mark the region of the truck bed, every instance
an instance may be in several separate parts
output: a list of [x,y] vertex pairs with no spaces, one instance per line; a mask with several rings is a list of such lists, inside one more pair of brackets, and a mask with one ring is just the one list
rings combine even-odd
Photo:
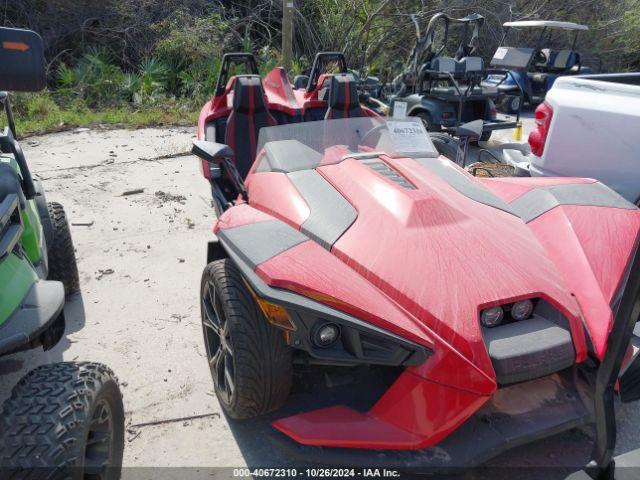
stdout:
[[638,140],[640,133],[640,73],[623,74],[600,74],[584,76],[568,76],[559,78],[548,93],[545,101],[552,107],[553,113],[542,156],[531,156],[530,172],[534,176],[566,176],[594,178],[600,180],[632,202],[637,203],[640,199],[640,150]]

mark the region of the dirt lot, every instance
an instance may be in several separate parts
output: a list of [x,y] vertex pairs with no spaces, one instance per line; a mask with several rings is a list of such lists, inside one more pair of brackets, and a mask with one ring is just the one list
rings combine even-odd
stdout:
[[[205,262],[206,241],[211,238],[214,219],[208,187],[200,175],[197,161],[191,156],[166,157],[188,151],[194,128],[130,130],[86,130],[29,138],[22,143],[34,171],[43,178],[49,200],[61,201],[67,210],[77,251],[83,293],[71,299],[66,308],[68,322],[67,337],[53,351],[19,354],[0,361],[0,400],[4,399],[14,382],[27,370],[39,364],[62,360],[96,360],[110,365],[122,381],[127,417],[125,466],[257,466],[291,464],[292,460],[271,444],[266,421],[231,425],[222,414],[213,392],[202,343],[198,303],[200,275]],[[553,439],[516,450],[494,460],[493,465],[577,465],[587,457],[590,447],[583,432],[572,432]],[[620,453],[640,446],[640,436],[636,425],[637,407],[620,413]],[[294,402],[307,401],[301,395]],[[510,141],[507,131],[501,137]]]

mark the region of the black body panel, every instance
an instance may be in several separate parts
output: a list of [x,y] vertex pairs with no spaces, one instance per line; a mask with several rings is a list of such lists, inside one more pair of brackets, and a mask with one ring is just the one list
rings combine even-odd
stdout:
[[[25,297],[22,303],[6,321],[0,326],[0,355],[5,355],[19,351],[33,348],[41,343],[47,349],[56,344],[64,331],[64,324],[63,309],[65,296],[63,284],[59,282],[40,280],[33,285]],[[55,330],[55,334],[52,339],[46,336],[48,329]]]

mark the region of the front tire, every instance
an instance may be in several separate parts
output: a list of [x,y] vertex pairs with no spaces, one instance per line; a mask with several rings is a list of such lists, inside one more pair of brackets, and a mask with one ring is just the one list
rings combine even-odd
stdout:
[[23,377],[13,389],[10,398],[5,401],[0,418],[0,464],[11,478],[46,478],[50,480],[61,480],[91,478],[103,480],[116,480],[120,478],[124,444],[124,409],[117,379],[108,367],[96,363],[57,363],[38,367]]
[[48,207],[52,225],[52,241],[47,246],[49,272],[48,276],[50,280],[54,280],[61,281],[64,285],[66,295],[70,295],[80,290],[79,281],[79,277],[74,248],[72,240],[69,226],[63,206],[55,202],[50,202]]
[[217,397],[222,408],[229,417],[236,419],[247,419],[259,416],[278,409],[284,404],[289,394],[292,378],[292,355],[290,347],[286,345],[281,331],[272,326],[267,320],[254,300],[235,264],[229,259],[221,259],[208,264],[203,273],[201,285],[201,314],[206,351]]
[[420,118],[425,128],[429,132],[440,132],[442,129],[441,125],[434,122],[431,116],[428,112],[421,111],[415,114],[416,117]]
[[521,98],[518,96],[507,95],[503,99],[501,103],[501,109],[504,113],[509,114],[513,114],[517,113],[520,108]]

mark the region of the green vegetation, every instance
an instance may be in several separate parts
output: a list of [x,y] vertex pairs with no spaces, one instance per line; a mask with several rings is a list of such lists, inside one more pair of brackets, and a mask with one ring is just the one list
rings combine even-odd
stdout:
[[640,69],[640,0],[628,0],[623,18],[623,29],[626,34],[624,39],[619,39],[625,50],[625,56],[629,63],[629,67],[633,69]]
[[[229,51],[252,51],[256,56],[262,73],[279,63],[282,0],[247,0],[231,2],[213,2],[209,0],[110,0],[103,2],[88,0],[37,0],[24,10],[21,2],[8,2],[4,11],[5,25],[33,29],[43,34],[49,66],[49,90],[36,95],[17,95],[15,99],[18,127],[22,133],[52,130],[95,123],[134,126],[195,122],[200,108],[213,92],[223,53]],[[480,54],[489,58],[501,38],[503,21],[536,18],[558,19],[588,24],[591,29],[581,36],[580,45],[586,65],[598,67],[600,60],[607,71],[619,71],[640,67],[640,0],[421,0],[296,0],[294,58],[290,75],[304,72],[317,50],[342,50],[351,67],[389,81],[401,71],[416,38],[411,14],[424,26],[437,10],[461,17],[472,11],[480,12],[486,17]]]
[[[151,31],[158,33],[160,38],[151,51],[151,55],[141,58],[132,69],[121,64],[112,50],[102,44],[92,45],[77,58],[57,63],[50,74],[49,91],[33,94],[13,94],[13,105],[18,133],[25,134],[54,131],[94,124],[131,127],[184,124],[195,125],[200,109],[213,92],[218,75],[227,26],[216,13],[202,18],[188,19],[184,11],[177,11],[172,17],[153,24]],[[277,52],[266,47],[256,52],[261,72],[266,72],[278,63]],[[248,50],[253,50],[247,41],[244,47]]]
[[164,102],[153,106],[147,105],[137,108],[127,105],[115,106],[106,106],[96,109],[91,109],[81,102],[66,103],[61,108],[54,100],[54,96],[49,92],[34,94],[18,94],[13,96],[13,108],[16,115],[16,126],[20,135],[58,131],[76,127],[96,125],[124,127],[136,127],[170,125],[196,125],[198,113],[195,108],[187,108],[180,102],[173,100]]

